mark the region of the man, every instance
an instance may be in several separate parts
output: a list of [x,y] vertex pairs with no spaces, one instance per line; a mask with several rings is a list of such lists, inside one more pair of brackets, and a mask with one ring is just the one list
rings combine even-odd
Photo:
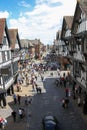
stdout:
[[16,114],[15,109],[12,113],[13,120],[15,123],[16,119]]

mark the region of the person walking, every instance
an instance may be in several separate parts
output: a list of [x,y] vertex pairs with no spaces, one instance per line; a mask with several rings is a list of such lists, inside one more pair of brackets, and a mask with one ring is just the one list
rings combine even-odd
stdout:
[[66,86],[65,91],[66,97],[70,96],[68,95],[69,91],[69,90],[68,86],[67,88]]
[[32,100],[31,96],[29,94],[28,99],[28,103],[31,104]]
[[14,110],[11,114],[13,118],[14,123],[16,120],[16,111]]
[[81,99],[79,95],[77,101],[79,108],[81,105]]
[[69,98],[67,97],[65,97],[65,108],[68,108],[69,100]]
[[14,104],[18,103],[17,102],[17,98],[15,92],[13,95]]
[[21,101],[21,97],[18,93],[17,98],[18,103],[20,106]]
[[62,107],[65,108],[65,98],[63,98],[62,101]]
[[28,105],[28,97],[29,96],[25,95],[25,105]]
[[1,114],[0,117],[0,129],[2,130],[3,128],[4,130],[7,124],[7,120],[5,118],[1,117]]
[[23,117],[23,113],[22,108],[19,108],[19,112],[18,110],[20,119],[24,118]]

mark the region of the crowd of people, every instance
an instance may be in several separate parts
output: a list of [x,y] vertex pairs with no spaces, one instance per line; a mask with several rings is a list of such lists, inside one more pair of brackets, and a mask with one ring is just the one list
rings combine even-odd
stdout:
[[[29,69],[28,67],[19,71],[19,74],[17,79],[17,83],[15,87],[16,87],[14,94],[12,95],[13,97],[13,101],[14,105],[18,105],[18,109],[16,110],[13,109],[12,113],[11,114],[14,122],[18,121],[17,120],[17,118],[23,119],[26,115],[26,111],[25,108],[30,105],[32,104],[32,96],[28,95],[30,94],[25,94],[23,99],[20,94],[22,92],[22,88],[23,86],[28,87],[29,87],[30,84],[32,88],[32,92],[33,90],[35,93],[35,90],[37,94],[40,93],[42,93],[42,89],[41,88],[38,84],[38,80],[37,82],[38,77],[40,77],[42,82],[43,82],[44,76],[44,71],[43,67],[38,67],[38,68],[34,66],[31,66],[33,67]],[[24,100],[24,104],[23,106],[23,102]]]
[[[22,84],[27,87],[30,85],[32,86],[32,91],[36,91],[37,95],[39,92],[41,95],[42,91],[41,86],[39,86],[37,80],[38,80],[38,76],[40,77],[42,82],[44,81],[44,75],[45,71],[44,67],[40,66],[36,67],[38,66],[32,66],[32,68],[26,68],[19,71],[19,74],[17,80],[16,88],[16,92],[18,92],[17,94],[15,93],[11,96],[13,96],[13,99],[14,105],[18,104],[18,108],[17,111],[13,109],[12,113],[11,114],[13,118],[13,121],[16,122],[18,116],[21,120],[22,119],[26,116],[25,109],[24,107],[21,107],[21,102],[22,104],[21,98],[22,100],[21,94],[20,96],[19,92],[22,92]],[[69,107],[68,106],[70,102],[71,91],[69,87],[67,87],[69,86],[71,81],[70,78],[70,74],[68,73],[66,77],[65,72],[61,78],[60,71],[61,70],[56,71],[58,72],[58,77],[55,82],[56,84],[56,86],[60,87],[64,87],[65,93],[65,97],[63,97],[62,102],[62,106],[64,109]],[[25,94],[24,99],[24,106],[28,106],[28,105],[32,104],[32,97],[29,95]],[[77,102],[78,106],[81,106],[81,100],[80,95],[78,95]],[[75,99],[75,96],[77,92],[76,88],[75,86],[75,90],[73,92],[73,96]],[[51,76],[53,76],[53,73],[51,73]],[[68,86],[66,85],[68,84]]]

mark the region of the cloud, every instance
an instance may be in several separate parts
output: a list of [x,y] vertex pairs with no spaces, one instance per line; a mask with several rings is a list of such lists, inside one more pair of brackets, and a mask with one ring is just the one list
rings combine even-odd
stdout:
[[[46,44],[49,44],[49,41],[53,42],[54,39],[56,35],[56,32],[61,28],[63,16],[68,15],[74,15],[75,8],[76,4],[76,0],[49,0],[51,1],[47,0],[36,0],[36,4],[32,11],[24,12],[20,12],[19,17],[18,19],[10,19],[9,21],[11,29],[12,28],[18,28],[19,34],[20,34],[20,38],[25,38],[32,39],[39,38],[41,41],[42,42]],[[57,2],[57,6],[56,4]]]
[[9,18],[9,12],[7,11],[0,11],[0,18]]
[[17,4],[20,6],[22,6],[27,8],[31,6],[31,5],[25,2],[26,1],[22,1]]

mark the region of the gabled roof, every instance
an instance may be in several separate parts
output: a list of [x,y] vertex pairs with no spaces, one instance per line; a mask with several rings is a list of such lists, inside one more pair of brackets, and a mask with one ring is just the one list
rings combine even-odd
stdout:
[[61,30],[58,30],[56,34],[56,40],[59,40],[61,37]]
[[85,14],[87,17],[87,0],[83,0],[85,1],[79,1],[78,3],[81,9]]
[[10,45],[10,40],[8,32],[8,30],[6,22],[6,18],[0,18],[0,44],[2,44],[4,35],[4,30],[6,33],[7,37],[9,45]]
[[[87,0],[82,0],[80,1],[81,0],[77,1],[76,7],[75,11],[72,25],[72,33],[76,33],[74,32],[73,31],[75,31],[78,25],[77,24],[74,28],[75,23],[77,22],[79,25],[78,21],[81,17],[81,13],[83,12],[87,18]],[[75,30],[73,30],[74,29],[75,27]]]
[[64,16],[63,19],[62,29],[61,32],[61,39],[63,37],[68,27],[69,30],[71,30],[73,20],[73,16]]
[[69,29],[71,30],[73,20],[73,16],[64,16],[65,21]]
[[9,31],[10,41],[11,39],[11,45],[10,46],[13,51],[15,48],[16,40],[18,40],[18,44],[20,49],[21,47],[20,41],[18,33],[18,29],[11,29],[7,30]]
[[31,41],[27,39],[21,39],[21,46],[22,48],[26,48],[33,47],[33,45]]
[[35,47],[35,45],[41,44],[40,39],[28,40],[30,39],[21,39],[21,44],[22,48],[24,48]]

